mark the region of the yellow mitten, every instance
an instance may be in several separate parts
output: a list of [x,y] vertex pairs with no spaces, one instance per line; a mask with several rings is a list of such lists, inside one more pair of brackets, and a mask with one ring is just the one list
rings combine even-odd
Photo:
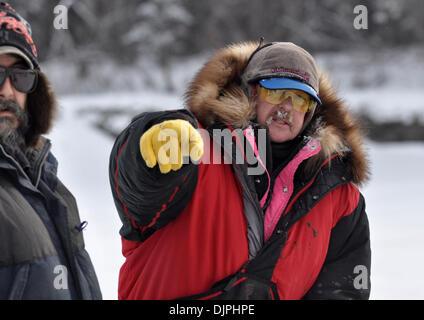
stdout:
[[198,161],[201,157],[203,153],[203,141],[200,134],[188,121],[180,119],[168,120],[153,126],[144,133],[140,139],[140,151],[142,156],[148,167],[153,168],[158,163],[161,173],[168,173],[171,169],[175,171],[180,169],[183,164],[183,158],[188,156],[194,161]]

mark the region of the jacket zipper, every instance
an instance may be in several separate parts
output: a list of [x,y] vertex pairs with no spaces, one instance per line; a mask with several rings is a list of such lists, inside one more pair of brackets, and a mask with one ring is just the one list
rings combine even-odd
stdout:
[[41,177],[42,168],[44,167],[47,156],[48,156],[51,145],[51,144],[48,140],[44,143],[46,143],[46,145],[44,148],[45,150],[40,162],[40,165],[36,166],[37,168],[36,182],[35,185],[37,187],[40,181]]

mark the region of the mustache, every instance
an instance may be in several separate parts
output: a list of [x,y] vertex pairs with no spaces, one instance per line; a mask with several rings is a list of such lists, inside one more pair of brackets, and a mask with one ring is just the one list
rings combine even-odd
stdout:
[[293,118],[292,114],[286,111],[277,108],[270,114],[266,121],[266,124],[269,126],[275,119],[282,120],[288,124],[290,127],[292,124]]
[[1,99],[0,102],[0,112],[6,111],[10,112],[15,115],[19,123],[19,126],[22,131],[25,132],[28,126],[28,115],[26,111],[14,100],[10,99],[4,100],[6,99]]
[[16,101],[10,99],[6,100],[2,99],[4,100],[0,100],[0,111],[8,111],[13,113],[17,115],[23,111],[23,110],[18,104]]

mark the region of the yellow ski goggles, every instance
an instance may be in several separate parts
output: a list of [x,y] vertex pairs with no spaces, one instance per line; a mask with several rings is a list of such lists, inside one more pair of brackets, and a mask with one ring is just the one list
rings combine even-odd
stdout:
[[258,88],[258,93],[261,98],[268,103],[276,105],[283,103],[286,99],[290,98],[294,109],[299,112],[305,113],[313,109],[312,108],[313,100],[310,95],[304,92],[299,90],[289,89],[268,89],[263,87],[259,85]]

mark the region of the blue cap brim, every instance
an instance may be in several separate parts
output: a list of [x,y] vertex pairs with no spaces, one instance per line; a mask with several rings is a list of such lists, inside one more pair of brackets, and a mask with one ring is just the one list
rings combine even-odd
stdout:
[[314,89],[308,85],[299,81],[287,78],[266,78],[268,79],[263,79],[259,80],[259,84],[263,87],[267,89],[291,89],[300,90],[307,93],[313,97],[321,105],[321,101],[318,96]]

